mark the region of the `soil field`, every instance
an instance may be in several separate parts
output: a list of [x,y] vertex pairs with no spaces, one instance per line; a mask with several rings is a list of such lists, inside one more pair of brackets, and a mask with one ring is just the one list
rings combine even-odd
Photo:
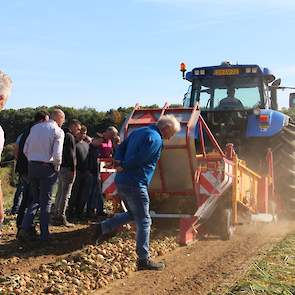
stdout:
[[262,224],[243,226],[237,229],[232,240],[226,241],[210,239],[196,242],[189,246],[178,248],[164,257],[168,267],[163,272],[150,272],[146,271],[133,273],[128,277],[122,280],[117,281],[107,287],[96,292],[95,295],[106,294],[118,295],[124,294],[213,294],[219,295],[225,293],[239,278],[243,276],[250,266],[269,250],[278,242],[285,237],[288,232],[294,231],[295,227],[294,223],[282,222],[278,224]]
[[[93,233],[88,224],[78,225],[73,229],[68,229],[61,227],[52,227],[53,235],[49,245],[22,246],[14,240],[14,227],[6,227],[4,238],[0,243],[0,288],[4,288],[0,294],[124,294],[223,294],[248,270],[250,266],[290,232],[295,231],[295,223],[281,222],[277,224],[267,224],[245,225],[238,227],[232,240],[225,241],[212,237],[201,241],[197,241],[187,247],[176,247],[175,240],[175,231],[168,232],[161,236],[154,233],[152,241],[152,255],[158,260],[164,260],[168,266],[161,272],[133,272],[135,260],[133,234],[121,235],[117,240],[97,246],[93,246]],[[101,261],[95,261],[97,256]],[[120,266],[124,268],[118,272]],[[113,265],[117,265],[114,270]]]

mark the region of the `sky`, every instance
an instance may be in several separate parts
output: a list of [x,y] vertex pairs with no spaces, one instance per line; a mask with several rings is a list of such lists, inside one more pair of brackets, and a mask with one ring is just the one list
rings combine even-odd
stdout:
[[[103,112],[112,108],[133,106],[137,103],[144,105],[171,103],[181,103],[189,84],[180,77],[179,64],[184,61],[189,69],[199,66],[219,65],[224,60],[244,64],[250,63],[270,68],[276,76],[282,78],[282,86],[295,86],[295,40],[294,36],[295,20],[295,0],[274,1],[254,0],[112,0],[105,1],[97,0],[55,0],[47,1],[15,0],[1,2],[1,24],[0,69],[9,74],[14,82],[13,92],[5,108],[15,108],[60,105],[79,108],[91,107]],[[288,90],[279,94],[279,106],[288,105]]]

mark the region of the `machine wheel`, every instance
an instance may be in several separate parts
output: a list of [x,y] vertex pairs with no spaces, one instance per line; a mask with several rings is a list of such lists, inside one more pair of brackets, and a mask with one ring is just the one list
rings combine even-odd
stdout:
[[276,187],[282,200],[284,204],[285,209],[291,212],[295,213],[295,125],[292,121],[288,126],[285,127],[282,133],[279,137],[276,145],[273,149],[274,157],[274,168]]
[[230,240],[233,235],[234,225],[233,227],[232,220],[232,210],[228,208],[221,208],[220,211],[220,230],[219,234],[222,240]]

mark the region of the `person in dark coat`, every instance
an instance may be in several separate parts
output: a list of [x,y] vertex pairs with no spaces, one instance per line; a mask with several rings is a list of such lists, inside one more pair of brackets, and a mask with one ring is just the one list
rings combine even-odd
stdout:
[[100,156],[100,151],[99,147],[101,142],[101,138],[99,136],[95,136],[89,146],[89,152],[88,161],[90,177],[90,189],[87,202],[87,214],[88,218],[95,218],[98,214],[103,215],[103,205],[104,207],[103,197],[101,191],[101,185],[99,171],[99,167],[98,160]]
[[87,134],[87,127],[82,124],[80,133],[77,134],[76,139],[77,140],[76,145],[76,149],[77,165],[76,169],[77,171],[75,181],[72,190],[71,196],[69,201],[69,205],[68,212],[69,217],[74,219],[77,218],[81,220],[83,216],[85,204],[86,204],[90,192],[91,176],[89,170],[89,164],[88,160],[89,152],[89,143],[85,141]]
[[72,188],[76,175],[76,167],[77,163],[76,154],[76,141],[75,137],[81,130],[81,123],[77,120],[73,119],[69,124],[69,128],[65,130],[65,138],[63,148],[61,168],[59,172],[58,179],[58,188],[56,196],[55,205],[55,214],[53,217],[53,225],[62,225],[70,227],[75,225],[67,221],[66,212]]
[[90,218],[95,217],[106,217],[107,215],[104,211],[104,197],[102,193],[102,185],[100,177],[98,162],[99,159],[112,158],[114,150],[113,147],[113,141],[116,136],[118,136],[118,130],[114,126],[110,126],[101,134],[97,133],[95,138],[90,146],[90,154],[89,152],[90,160],[90,164],[92,168],[92,181],[91,190],[87,207],[87,211]]

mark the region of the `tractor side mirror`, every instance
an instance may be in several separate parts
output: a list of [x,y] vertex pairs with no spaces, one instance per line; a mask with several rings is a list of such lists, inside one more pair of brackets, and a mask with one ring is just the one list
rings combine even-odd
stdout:
[[294,108],[295,106],[295,93],[290,93],[289,96],[289,108]]
[[276,79],[276,80],[272,82],[271,87],[279,87],[281,83],[281,79],[279,78],[280,79]]
[[271,84],[270,88],[271,98],[271,109],[276,110],[278,110],[277,93],[277,86],[274,86],[274,88]]

